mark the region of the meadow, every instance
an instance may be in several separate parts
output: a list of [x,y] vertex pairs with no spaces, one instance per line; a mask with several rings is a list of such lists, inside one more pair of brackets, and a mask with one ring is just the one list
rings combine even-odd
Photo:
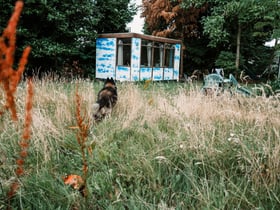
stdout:
[[[225,94],[218,96],[205,96],[200,92],[201,84],[193,84],[172,82],[164,83],[117,83],[119,99],[111,117],[98,124],[92,122],[92,106],[95,101],[98,91],[102,86],[103,82],[78,80],[71,82],[55,82],[46,80],[38,81],[34,80],[31,134],[27,157],[24,164],[25,174],[19,178],[20,187],[14,196],[9,200],[11,209],[170,209],[280,209],[280,203],[280,107],[279,98],[262,96],[252,97]],[[19,120],[15,124],[8,111],[0,117],[0,210],[8,207],[7,193],[13,180],[17,178],[15,172],[17,166],[16,161],[20,149],[18,142],[22,134],[25,108],[26,82],[21,82],[17,88],[16,105]],[[88,168],[86,180],[87,196],[83,197],[80,192],[64,184],[62,177],[68,174],[82,175],[83,161],[77,134],[78,130],[75,110],[77,105],[74,97],[78,93],[81,99],[81,114],[90,118],[87,124],[89,127],[85,144]],[[3,103],[4,96],[1,92],[0,102]]]

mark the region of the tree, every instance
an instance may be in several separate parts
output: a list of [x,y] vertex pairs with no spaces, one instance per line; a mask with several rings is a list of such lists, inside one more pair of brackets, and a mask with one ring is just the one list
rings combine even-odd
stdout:
[[[124,26],[131,20],[134,13],[134,9],[133,5],[129,6],[129,0],[100,1],[102,0],[81,0],[77,1],[71,0],[64,0],[62,4],[60,0],[26,0],[20,23],[18,29],[17,47],[20,49],[29,44],[32,48],[32,52],[29,61],[29,69],[42,72],[49,71],[53,71],[63,74],[70,69],[79,71],[85,69],[88,71],[80,71],[81,75],[85,75],[92,74],[94,69],[95,53],[95,40],[97,33],[114,32],[122,32],[125,30]],[[0,26],[5,26],[13,7],[13,2],[7,0],[3,0],[0,5],[1,17],[0,22]],[[123,9],[122,13],[117,14],[116,12],[119,8]],[[0,32],[3,30],[0,27]]]
[[150,34],[157,36],[179,39],[183,40],[184,46],[184,69],[193,70],[197,68],[207,68],[213,61],[212,57],[206,56],[207,53],[213,55],[213,51],[209,48],[205,48],[209,41],[207,37],[203,35],[203,30],[202,25],[200,21],[203,16],[207,14],[208,8],[208,4],[203,2],[200,4],[195,5],[195,4],[180,0],[167,1],[165,0],[142,0],[142,7],[143,11],[141,16],[145,18],[145,33]]
[[171,1],[161,0],[142,0],[142,9],[143,7],[142,17],[145,17],[146,29],[153,35],[157,36],[177,38],[182,39],[185,37],[197,37],[201,35],[199,28],[200,26],[199,20],[202,15],[207,10],[208,4],[206,3],[198,7],[191,6],[185,9],[181,6],[183,0],[175,0]]
[[[228,68],[228,72],[238,74],[240,66],[252,75],[260,74],[271,61],[272,50],[264,46],[265,42],[271,39],[273,33],[276,38],[279,31],[279,6],[277,0],[268,1],[250,0],[232,0],[228,1],[220,0],[167,0],[143,0],[143,15],[145,19],[147,31],[154,35],[182,39],[186,47],[187,57],[187,68],[213,68],[217,65],[225,64]],[[234,54],[236,59],[232,60]],[[233,65],[236,68],[232,69]]]
[[[209,46],[215,47],[220,44],[227,46],[231,45],[230,43],[232,40],[232,34],[235,34],[235,45],[236,49],[235,68],[235,74],[237,74],[239,70],[240,64],[241,51],[240,47],[246,43],[241,41],[247,40],[248,42],[248,32],[254,38],[251,41],[252,45],[257,44],[259,45],[254,47],[256,49],[271,37],[272,32],[274,27],[271,23],[266,21],[266,19],[279,14],[279,7],[276,0],[269,1],[249,0],[234,0],[228,1],[218,0],[214,0],[210,2],[211,6],[211,15],[207,16],[203,21],[204,27],[204,32],[209,35],[210,41]],[[242,36],[246,37],[242,40]],[[273,12],[278,11],[275,13]]]
[[99,12],[97,16],[99,20],[97,25],[96,26],[96,32],[99,33],[111,33],[126,32],[126,27],[127,23],[131,22],[133,18],[137,11],[136,5],[134,4],[130,4],[130,0],[95,0],[94,3],[95,10]]

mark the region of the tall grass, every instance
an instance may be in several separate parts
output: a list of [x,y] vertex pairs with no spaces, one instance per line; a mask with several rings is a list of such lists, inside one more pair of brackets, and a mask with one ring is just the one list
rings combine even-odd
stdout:
[[[280,171],[280,111],[279,99],[272,97],[245,98],[237,95],[232,97],[226,94],[216,97],[205,97],[200,92],[200,87],[183,83],[152,83],[147,87],[143,84],[123,83],[118,85],[119,99],[111,118],[107,119],[96,125],[92,124],[87,139],[87,144],[94,152],[86,157],[88,166],[87,177],[88,198],[86,203],[80,193],[64,184],[61,177],[68,173],[81,174],[82,156],[73,127],[77,124],[75,116],[75,99],[76,83],[79,83],[79,94],[81,98],[81,109],[87,111],[86,115],[91,116],[92,106],[103,83],[83,81],[73,81],[73,83],[57,83],[46,81],[34,81],[34,94],[32,134],[26,166],[26,174],[21,180],[22,186],[13,199],[12,206],[17,209],[169,209],[278,209],[280,205],[279,175]],[[0,177],[1,181],[0,194],[0,209],[7,205],[5,196],[9,186],[15,176],[15,153],[20,135],[8,115],[3,115],[0,120]],[[18,88],[17,95],[18,119],[24,121],[24,101],[21,101],[25,84],[23,82]]]

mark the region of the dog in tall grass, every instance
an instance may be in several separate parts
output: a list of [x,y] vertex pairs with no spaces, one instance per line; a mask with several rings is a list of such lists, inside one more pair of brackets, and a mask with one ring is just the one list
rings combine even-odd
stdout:
[[116,104],[118,99],[116,83],[112,77],[110,79],[108,78],[105,80],[103,88],[98,92],[97,99],[96,103],[93,106],[93,117],[95,122],[99,122],[103,120],[105,118],[110,116],[113,109]]

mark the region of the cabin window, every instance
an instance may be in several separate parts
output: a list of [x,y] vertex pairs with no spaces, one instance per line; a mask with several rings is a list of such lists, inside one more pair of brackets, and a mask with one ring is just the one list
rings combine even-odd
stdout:
[[131,39],[118,39],[117,58],[117,65],[120,66],[130,66],[131,58]]
[[151,67],[152,65],[152,44],[153,46],[152,42],[146,40],[142,40],[141,45],[141,67]]
[[174,46],[170,44],[166,44],[165,47],[165,62],[164,66],[170,68],[174,68],[174,57],[175,51]]
[[157,67],[163,67],[164,65],[164,45],[161,43],[155,43],[154,46],[154,57],[153,55],[154,60],[153,64],[155,64],[152,66]]
[[161,67],[174,68],[174,58],[175,52],[174,45],[170,44],[166,44],[158,42],[152,42],[148,40],[142,40],[141,49],[141,67]]

